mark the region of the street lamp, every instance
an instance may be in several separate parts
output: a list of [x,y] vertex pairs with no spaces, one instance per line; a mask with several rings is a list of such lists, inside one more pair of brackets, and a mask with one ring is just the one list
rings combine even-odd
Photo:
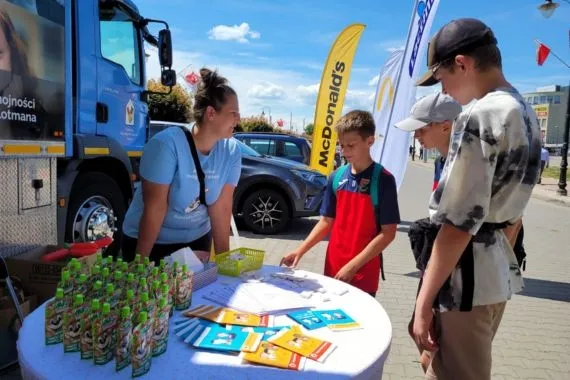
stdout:
[[[563,137],[561,164],[560,167],[559,187],[557,191],[559,195],[567,196],[567,183],[566,179],[568,162],[567,163],[568,153],[568,141],[570,137],[570,84],[568,90],[568,94],[566,116]],[[545,0],[545,2],[538,7],[539,10],[545,18],[549,18],[559,6],[559,3],[554,2],[551,0]],[[562,0],[569,4],[570,4],[570,0]]]
[[272,124],[271,115],[271,108],[268,106],[266,106],[262,108],[262,114],[261,112],[262,117],[265,117],[265,112],[264,112],[266,108],[269,110],[269,124],[273,125]]

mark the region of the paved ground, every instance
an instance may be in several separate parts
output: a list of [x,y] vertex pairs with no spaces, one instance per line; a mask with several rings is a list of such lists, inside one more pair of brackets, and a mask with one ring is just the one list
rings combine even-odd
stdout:
[[[570,254],[570,208],[532,199],[525,218],[525,245],[529,258],[525,274],[526,286],[524,293],[516,296],[508,304],[503,321],[496,338],[493,353],[493,379],[570,379]],[[422,379],[421,370],[417,361],[416,349],[407,334],[407,325],[413,306],[417,282],[414,263],[407,238],[405,223],[425,216],[432,179],[431,167],[412,163],[409,168],[399,199],[403,222],[396,240],[385,254],[386,281],[381,283],[381,289],[378,299],[387,311],[393,324],[393,341],[390,356],[385,368],[385,379]],[[241,245],[264,249],[267,253],[266,263],[277,264],[283,254],[295,248],[299,240],[305,237],[314,225],[317,219],[303,219],[295,222],[288,232],[270,239],[243,232]],[[300,268],[322,273],[325,251],[325,243],[321,243],[305,256]]]

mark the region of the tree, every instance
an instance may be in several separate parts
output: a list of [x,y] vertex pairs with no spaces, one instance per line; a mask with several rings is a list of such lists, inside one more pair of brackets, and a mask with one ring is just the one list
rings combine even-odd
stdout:
[[314,131],[314,124],[312,123],[310,123],[306,125],[304,130],[306,135],[312,136]]
[[[172,89],[171,93],[167,95],[150,95],[148,101],[149,113],[151,120],[187,123],[192,120],[192,100],[191,96],[180,84],[176,84]],[[163,86],[158,80],[150,79],[147,85],[149,91],[164,92],[168,92],[168,87]]]
[[261,117],[247,117],[241,119],[240,124],[241,128],[245,131],[250,132],[273,132],[274,128],[269,124],[265,118]]

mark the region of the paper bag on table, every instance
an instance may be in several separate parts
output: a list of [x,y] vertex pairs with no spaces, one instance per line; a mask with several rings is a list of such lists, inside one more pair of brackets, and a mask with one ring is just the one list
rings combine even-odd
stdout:
[[188,269],[194,273],[200,272],[204,270],[204,265],[198,256],[194,253],[190,247],[185,247],[173,253],[165,258],[166,264],[172,265],[175,261],[181,266],[185,264],[188,268]]

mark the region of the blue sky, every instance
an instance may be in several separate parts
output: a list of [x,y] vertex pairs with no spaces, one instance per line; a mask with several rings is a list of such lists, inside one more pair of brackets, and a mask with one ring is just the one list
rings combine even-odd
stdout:
[[[189,65],[196,70],[203,66],[217,69],[228,78],[239,94],[242,116],[260,115],[264,106],[267,114],[270,106],[273,120],[284,118],[288,129],[291,112],[293,116],[293,129],[301,130],[303,123],[313,122],[315,101],[323,66],[333,41],[342,29],[352,23],[364,23],[366,27],[355,57],[344,112],[354,108],[371,109],[375,90],[374,80],[393,49],[404,46],[414,1],[410,0],[389,1],[385,0],[322,1],[292,0],[259,1],[255,0],[211,0],[201,3],[185,0],[135,0],[143,16],[167,21],[173,33],[174,69],[181,70]],[[431,33],[452,19],[463,17],[479,18],[493,29],[499,41],[507,79],[522,92],[534,90],[538,86],[557,84],[567,85],[570,78],[570,70],[551,56],[542,67],[537,66],[535,39],[539,39],[566,61],[570,63],[570,4],[560,0],[560,6],[550,19],[544,19],[537,9],[542,0],[483,0],[475,1],[441,0]],[[155,54],[149,60],[149,74],[155,78],[158,74],[158,66]],[[425,56],[421,63],[425,68]]]

